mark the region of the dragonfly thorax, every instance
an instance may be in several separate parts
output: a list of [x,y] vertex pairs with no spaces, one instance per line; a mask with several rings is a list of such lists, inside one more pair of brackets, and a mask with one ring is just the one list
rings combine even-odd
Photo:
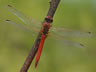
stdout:
[[51,24],[53,21],[52,17],[51,16],[47,16],[45,19],[44,23],[42,25],[41,32],[40,30],[41,34],[47,35],[49,30],[51,26]]
[[47,35],[49,30],[51,26],[51,24],[47,22],[45,22],[44,21],[43,26],[41,30],[41,33],[45,35]]

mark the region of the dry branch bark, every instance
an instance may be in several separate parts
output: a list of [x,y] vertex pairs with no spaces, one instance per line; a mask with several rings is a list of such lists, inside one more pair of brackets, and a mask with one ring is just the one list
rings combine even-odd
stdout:
[[[24,63],[20,71],[21,72],[27,72],[36,54],[38,49],[38,47],[40,43],[41,38],[41,34],[39,33],[36,40],[35,41],[35,42],[31,50]],[[47,16],[51,16],[53,19],[53,17],[55,13],[57,8],[60,1],[61,0],[52,0],[48,3],[50,3],[50,5]],[[45,19],[44,18],[44,20],[45,20]]]

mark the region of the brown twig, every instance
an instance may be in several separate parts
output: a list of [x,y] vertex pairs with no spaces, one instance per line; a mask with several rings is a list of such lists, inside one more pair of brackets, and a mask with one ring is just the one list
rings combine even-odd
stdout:
[[[26,60],[21,69],[20,72],[27,72],[31,64],[31,63],[33,60],[37,52],[39,44],[40,44],[41,36],[41,34],[39,33],[35,42],[27,58],[26,59]],[[49,16],[53,17],[56,11],[58,5],[60,1],[61,0],[51,0],[50,3],[50,8],[49,8],[47,16]]]

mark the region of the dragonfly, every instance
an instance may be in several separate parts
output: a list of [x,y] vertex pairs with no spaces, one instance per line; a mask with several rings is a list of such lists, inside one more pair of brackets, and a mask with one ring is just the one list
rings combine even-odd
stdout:
[[45,21],[43,23],[39,22],[34,19],[31,19],[26,16],[21,12],[17,10],[17,9],[10,5],[5,6],[7,7],[9,11],[20,19],[24,24],[19,24],[15,22],[8,19],[4,21],[6,22],[13,25],[18,26],[18,27],[26,29],[32,32],[34,33],[32,34],[37,34],[39,32],[41,35],[41,39],[38,49],[36,58],[35,63],[35,67],[37,67],[38,63],[39,62],[42,51],[42,47],[43,49],[44,42],[50,32],[50,36],[55,39],[58,40],[63,41],[64,44],[70,45],[80,48],[84,48],[84,45],[80,43],[68,40],[65,40],[65,37],[91,37],[94,35],[90,32],[86,32],[82,31],[71,30],[63,28],[56,27],[52,27],[52,24],[53,20],[51,16],[49,16],[45,17]]

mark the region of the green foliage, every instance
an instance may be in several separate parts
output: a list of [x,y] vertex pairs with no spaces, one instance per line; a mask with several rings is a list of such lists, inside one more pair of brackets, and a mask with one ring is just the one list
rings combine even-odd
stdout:
[[[61,27],[77,30],[88,31],[93,32],[94,36],[93,38],[69,38],[75,41],[83,43],[85,46],[85,48],[68,47],[64,46],[59,42],[57,42],[48,38],[45,42],[45,43],[41,57],[38,65],[37,70],[35,70],[34,65],[34,60],[29,70],[29,72],[70,72],[96,72],[96,68],[95,70],[96,64],[96,41],[95,33],[96,29],[96,1],[94,0],[62,0],[55,14],[54,19],[52,26]],[[34,43],[35,39],[37,35],[33,36],[32,33],[18,28],[14,26],[2,21],[3,20],[9,19],[17,22],[18,23],[22,23],[19,19],[7,10],[8,9],[4,7],[8,4],[9,4],[13,6],[17,9],[22,12],[26,15],[36,19],[42,22],[47,13],[49,6],[48,0],[25,0],[27,1],[21,0],[0,0],[0,72],[19,72],[20,69],[23,64],[25,59],[29,52],[31,48]]]

